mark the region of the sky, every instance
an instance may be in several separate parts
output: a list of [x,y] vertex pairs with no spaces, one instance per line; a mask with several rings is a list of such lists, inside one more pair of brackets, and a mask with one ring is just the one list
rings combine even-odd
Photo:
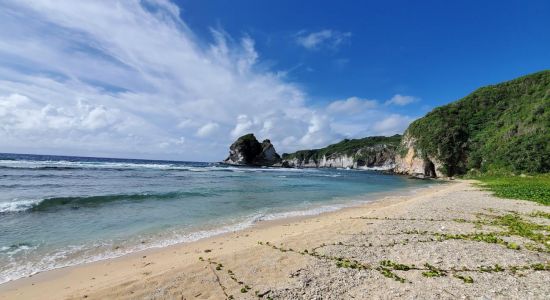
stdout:
[[478,88],[550,68],[550,1],[325,1],[119,0],[0,0],[0,152],[204,161],[220,161],[227,156],[229,146],[238,136],[251,132],[261,140],[269,138],[279,153],[325,146],[343,139],[402,133],[410,123],[436,107],[457,100]]

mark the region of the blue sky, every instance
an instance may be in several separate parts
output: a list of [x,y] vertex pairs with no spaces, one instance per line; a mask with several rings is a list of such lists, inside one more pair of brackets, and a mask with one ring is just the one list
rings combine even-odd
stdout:
[[460,98],[479,87],[550,68],[550,1],[361,1],[226,1],[170,0],[116,1],[56,1],[22,0],[0,2],[0,152],[40,153],[214,161],[223,159],[232,140],[242,133],[253,132],[260,138],[271,138],[279,152],[322,146],[343,138],[401,133],[409,123],[435,107]]
[[[191,27],[204,29],[210,26],[219,26],[232,35],[248,33],[254,37],[257,48],[265,60],[272,60],[280,69],[292,69],[291,77],[305,85],[308,93],[319,101],[329,101],[348,93],[356,95],[366,94],[370,97],[384,98],[396,93],[414,94],[422,97],[427,105],[440,105],[461,97],[480,86],[506,80],[550,67],[550,2],[546,1],[318,1],[275,1],[268,4],[264,1],[208,1],[180,0],[184,16]],[[299,30],[314,32],[327,29],[351,33],[351,37],[335,51],[303,51],[291,38]],[[198,30],[203,36],[209,33]],[[316,72],[307,72],[310,67]]]

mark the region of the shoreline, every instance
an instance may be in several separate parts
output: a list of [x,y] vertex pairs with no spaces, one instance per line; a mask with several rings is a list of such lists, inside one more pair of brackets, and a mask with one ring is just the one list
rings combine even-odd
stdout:
[[[548,254],[524,250],[520,251],[493,244],[461,240],[424,243],[421,236],[405,235],[400,243],[395,239],[406,232],[421,232],[417,228],[431,232],[461,232],[475,230],[472,224],[452,221],[457,218],[470,219],[477,214],[501,211],[504,215],[512,210],[524,215],[537,210],[550,212],[550,208],[530,202],[495,198],[488,193],[472,186],[471,181],[456,180],[444,185],[433,185],[413,195],[401,196],[389,196],[358,206],[312,216],[303,216],[260,222],[249,228],[203,239],[193,242],[146,250],[111,259],[44,272],[0,285],[0,299],[83,299],[126,299],[145,298],[218,299],[233,296],[237,299],[258,299],[256,294],[276,299],[314,298],[320,295],[327,298],[340,298],[344,293],[359,298],[383,298],[405,296],[433,299],[464,295],[471,297],[518,297],[534,292],[534,299],[543,298],[550,290],[546,283],[550,280],[549,271],[527,271],[520,277],[504,273],[471,273],[476,284],[466,285],[452,276],[439,279],[424,278],[421,274],[398,273],[414,284],[404,284],[383,276],[376,269],[356,270],[337,268],[333,262],[298,253],[294,249],[308,249],[338,257],[353,257],[369,266],[385,260],[422,265],[419,259],[451,270],[456,265],[498,264],[503,266],[550,262]],[[433,289],[426,291],[425,285],[432,285]],[[385,250],[387,243],[394,246]]]
[[[62,265],[39,271],[0,283],[0,292],[3,285],[16,281],[36,276],[42,273],[89,264],[116,259],[148,251],[162,249],[173,246],[194,243],[203,240],[241,231],[263,225],[264,226],[279,221],[283,222],[313,217],[335,212],[346,209],[358,207],[390,197],[398,197],[413,196],[416,192],[428,189],[434,185],[439,185],[442,181],[440,180],[424,186],[419,186],[403,188],[399,188],[388,191],[369,193],[346,197],[337,198],[327,203],[317,204],[310,207],[296,207],[296,210],[292,210],[274,213],[251,215],[235,223],[224,224],[217,227],[205,228],[186,233],[176,238],[161,239],[144,244],[142,248],[138,247],[131,247],[126,251],[118,253],[113,252],[107,253],[100,253],[90,257],[84,257],[75,263],[68,262],[67,265]],[[126,248],[125,244],[117,247]]]
[[[253,222],[248,226],[234,230],[230,230],[195,240],[189,241],[178,242],[164,246],[156,246],[123,254],[118,256],[71,265],[38,272],[28,276],[8,281],[0,284],[0,299],[3,299],[3,293],[12,291],[30,285],[34,285],[47,282],[56,278],[63,278],[67,273],[71,273],[75,270],[104,265],[108,265],[119,260],[130,260],[153,254],[160,252],[169,251],[173,248],[191,248],[198,247],[203,244],[206,244],[244,233],[248,231],[260,231],[270,227],[283,226],[295,222],[305,221],[309,219],[322,218],[334,214],[344,213],[349,210],[360,208],[365,208],[378,203],[389,201],[404,201],[408,197],[415,197],[427,193],[431,193],[433,189],[442,186],[440,181],[429,185],[406,188],[384,192],[379,192],[372,194],[366,194],[353,197],[354,200],[350,203],[334,209],[317,213],[284,217]],[[330,205],[322,205],[313,209],[292,211],[284,213],[307,212]],[[226,227],[239,226],[240,223],[226,226]],[[222,228],[212,230],[222,230]],[[447,183],[450,181],[443,181]]]

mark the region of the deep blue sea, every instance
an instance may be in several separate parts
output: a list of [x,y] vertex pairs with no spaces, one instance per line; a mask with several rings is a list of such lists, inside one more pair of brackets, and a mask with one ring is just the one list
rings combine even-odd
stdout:
[[234,167],[211,163],[75,157],[11,154],[0,154],[0,283],[26,276],[45,270],[119,256],[144,249],[186,242],[250,226],[259,221],[295,216],[316,214],[362,203],[380,197],[386,193],[410,193],[427,186],[428,182],[366,170],[256,168]]

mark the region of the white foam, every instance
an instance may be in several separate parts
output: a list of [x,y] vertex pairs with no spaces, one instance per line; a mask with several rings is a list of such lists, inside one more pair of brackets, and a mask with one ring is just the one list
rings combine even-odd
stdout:
[[43,200],[21,200],[13,199],[13,200],[6,202],[0,202],[0,213],[18,212],[23,211],[30,209],[33,205],[37,204]]
[[314,175],[312,176],[323,177],[331,177],[335,178],[336,177],[340,177],[344,175],[341,174],[322,174],[318,175]]
[[393,164],[388,164],[390,165],[386,165],[375,167],[368,167],[364,166],[360,167],[357,167],[357,170],[367,170],[382,171],[386,171],[391,170],[395,168],[395,165]]
[[287,212],[274,213],[264,216],[257,221],[264,221],[284,219],[288,218],[304,216],[309,216],[318,215],[323,213],[335,211],[347,207],[357,205],[357,203],[352,203],[354,204],[348,203],[350,204],[345,204],[325,205],[320,207],[309,209],[300,210]]
[[[212,229],[193,232],[184,234],[172,233],[171,237],[164,238],[150,243],[143,244],[139,243],[131,247],[121,247],[116,249],[112,243],[99,243],[92,245],[67,246],[64,250],[46,254],[42,259],[37,262],[28,260],[24,263],[13,261],[4,267],[0,267],[0,284],[46,271],[71,266],[103,260],[110,259],[136,252],[149,249],[160,248],[182,243],[188,243],[226,233],[242,230],[248,228],[261,221],[275,220],[293,217],[317,215],[323,213],[337,210],[342,208],[357,205],[361,202],[352,201],[345,204],[339,204],[325,205],[313,208],[286,212],[280,212],[267,214],[259,213],[251,215],[238,222]],[[98,249],[106,249],[96,253],[89,253]]]
[[115,250],[104,250],[98,253],[81,257],[83,253],[94,251],[97,249],[112,249],[114,245],[107,243],[99,243],[92,245],[75,245],[66,247],[65,249],[44,255],[40,261],[36,262],[28,260],[24,263],[14,261],[3,268],[0,266],[0,284],[46,271],[71,266],[119,257],[128,254],[148,249],[165,247],[181,243],[186,243],[230,232],[241,230],[250,227],[261,218],[261,215],[254,215],[242,222],[214,229],[198,231],[160,240],[146,244],[139,244],[135,246],[126,248],[122,247]]
[[56,161],[15,160],[0,160],[0,167],[4,167],[26,169],[55,168],[70,168],[93,169],[146,169],[169,170],[175,170],[197,172],[217,171],[250,172],[316,172],[319,170],[313,169],[283,168],[273,167],[246,167],[224,166],[195,166],[182,164],[162,163],[142,163],[120,162],[69,161],[64,160]]
[[191,167],[185,165],[167,164],[140,163],[118,162],[81,162],[83,161],[76,162],[59,160],[61,161],[45,161],[23,160],[0,160],[0,167],[18,168],[35,169],[51,167],[52,168],[94,168],[99,169],[103,168],[112,169],[112,168],[119,169],[140,169],[138,168],[169,170],[171,169],[176,170],[187,170]]

